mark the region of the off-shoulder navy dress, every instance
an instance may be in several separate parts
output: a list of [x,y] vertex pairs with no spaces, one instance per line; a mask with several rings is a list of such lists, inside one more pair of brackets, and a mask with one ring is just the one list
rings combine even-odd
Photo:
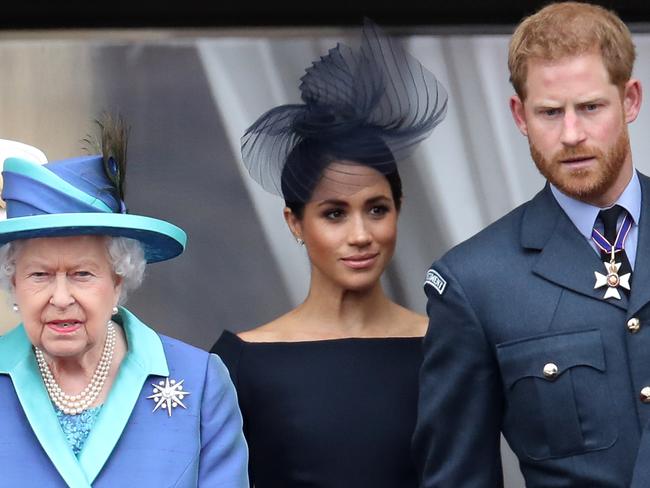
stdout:
[[419,367],[421,363],[421,338],[356,338],[300,342],[249,343],[226,330],[212,349],[226,364],[236,387],[250,453],[250,476],[255,488],[406,488],[417,487],[417,476],[411,454],[410,441],[415,424]]

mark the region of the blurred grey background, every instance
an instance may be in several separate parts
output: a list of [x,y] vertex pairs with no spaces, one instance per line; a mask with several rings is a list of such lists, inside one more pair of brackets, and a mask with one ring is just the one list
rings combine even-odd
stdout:
[[[261,113],[276,105],[299,101],[298,80],[307,66],[339,41],[355,42],[356,29],[278,28],[200,31],[158,30],[4,32],[0,37],[0,138],[13,139],[41,148],[51,161],[83,154],[81,138],[94,130],[93,119],[104,110],[121,113],[132,126],[126,199],[131,212],[167,219],[185,229],[189,237],[187,251],[175,260],[149,266],[143,286],[130,297],[127,307],[158,331],[209,349],[224,328],[237,331],[261,325],[299,303],[306,293],[310,276],[304,250],[295,243],[283,222],[281,199],[266,193],[248,177],[239,157],[239,137]],[[539,191],[544,183],[529,157],[527,143],[513,125],[507,104],[511,91],[506,64],[508,35],[419,33],[400,37],[407,50],[442,80],[450,94],[448,116],[410,160],[400,165],[405,191],[397,253],[383,280],[388,291],[397,301],[424,314],[423,278],[430,263],[453,245],[465,239]],[[646,107],[630,129],[636,168],[650,173],[650,163],[641,155],[650,154],[650,116]],[[650,87],[650,35],[636,33],[638,56],[635,75]],[[510,488],[523,485],[510,454],[506,452],[505,472]],[[0,331],[12,327],[18,318],[5,306]]]

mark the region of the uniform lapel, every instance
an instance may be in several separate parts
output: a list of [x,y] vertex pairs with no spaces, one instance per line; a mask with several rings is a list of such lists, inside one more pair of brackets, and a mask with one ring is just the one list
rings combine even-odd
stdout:
[[19,401],[27,419],[40,444],[55,467],[67,484],[73,488],[90,488],[90,484],[69,445],[61,428],[53,406],[41,379],[37,364],[22,324],[0,339],[0,373],[10,374]]
[[639,229],[637,244],[635,265],[633,273],[632,284],[632,288],[630,298],[630,305],[628,308],[628,315],[634,315],[650,301],[650,287],[646,285],[650,282],[650,223],[648,213],[650,210],[646,205],[650,191],[650,179],[640,173],[638,174],[641,187],[641,210],[639,222]]
[[558,285],[599,301],[603,301],[625,310],[628,305],[627,296],[622,292],[620,300],[613,299],[603,300],[604,288],[594,289],[595,279],[594,272],[605,273],[605,268],[600,258],[558,205],[548,186],[532,200],[523,217],[522,228],[522,243],[526,248],[539,250],[540,254],[532,269],[533,273]]
[[108,397],[79,456],[79,462],[88,479],[92,483],[97,477],[106,463],[119,440],[137,401],[140,397],[146,380],[149,375],[170,376],[161,340],[155,332],[143,324],[126,309],[121,308],[120,312],[128,345],[128,351],[121,365]]

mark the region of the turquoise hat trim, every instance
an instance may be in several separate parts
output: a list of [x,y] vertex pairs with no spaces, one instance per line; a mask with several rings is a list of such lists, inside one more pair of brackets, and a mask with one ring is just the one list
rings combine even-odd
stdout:
[[142,244],[146,260],[150,263],[167,260],[177,256],[183,252],[188,238],[184,231],[171,223],[154,218],[126,213],[124,202],[117,198],[115,209],[111,208],[109,196],[114,197],[114,184],[107,175],[101,156],[88,156],[49,163],[43,166],[18,158],[9,158],[5,161],[3,170],[4,184],[2,195],[6,200],[7,220],[0,220],[0,246],[15,240],[88,235],[102,235],[135,239]]
[[132,238],[138,240],[143,244],[146,258],[149,263],[170,259],[182,253],[187,241],[186,233],[178,227],[166,221],[140,215],[113,213],[61,213],[59,214],[46,214],[13,218],[0,221],[0,246],[14,240],[44,237],[57,237],[81,235],[105,235]]
[[80,190],[53,173],[44,167],[22,159],[16,158],[8,158],[4,163],[3,172],[10,172],[23,175],[29,178],[40,182],[48,186],[55,188],[80,201],[86,204],[96,208],[101,212],[113,212],[112,209],[99,199]]

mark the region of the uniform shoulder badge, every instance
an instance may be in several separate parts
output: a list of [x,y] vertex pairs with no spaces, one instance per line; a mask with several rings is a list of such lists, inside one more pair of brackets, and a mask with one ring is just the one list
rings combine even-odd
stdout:
[[447,283],[445,279],[434,269],[429,269],[427,272],[425,281],[424,286],[431,285],[441,296],[446,288]]

